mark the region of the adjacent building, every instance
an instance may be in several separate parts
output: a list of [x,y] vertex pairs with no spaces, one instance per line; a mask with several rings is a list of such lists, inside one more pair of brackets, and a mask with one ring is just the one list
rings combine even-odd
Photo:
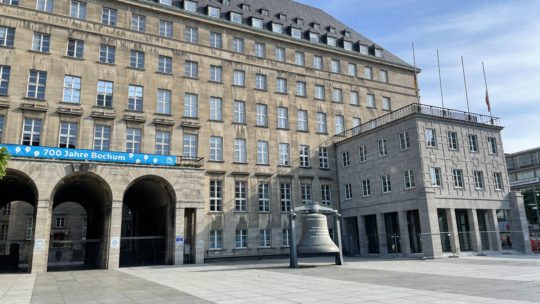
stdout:
[[540,148],[536,148],[508,154],[505,155],[510,183],[512,190],[521,190],[527,188],[535,187],[540,189]]

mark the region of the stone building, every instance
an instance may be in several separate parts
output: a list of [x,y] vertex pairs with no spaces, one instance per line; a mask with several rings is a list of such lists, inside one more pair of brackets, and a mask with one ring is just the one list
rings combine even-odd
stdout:
[[521,190],[527,188],[531,188],[533,185],[540,190],[540,147],[537,148],[521,151],[505,155],[508,171],[511,186],[513,190]]
[[[159,1],[125,0],[104,1],[0,0],[0,140],[12,153],[7,177],[0,183],[0,206],[16,201],[25,201],[33,207],[31,248],[27,255],[30,269],[35,272],[46,271],[48,263],[65,262],[66,254],[57,254],[59,246],[82,246],[84,252],[71,253],[72,261],[99,268],[115,268],[121,265],[201,263],[205,258],[225,256],[277,254],[288,252],[287,210],[292,206],[312,200],[335,206],[338,196],[332,147],[323,146],[332,136],[416,101],[415,69],[380,46],[319,9],[286,0]],[[80,205],[84,210],[71,208],[85,223],[86,235],[69,233],[56,226],[61,206]],[[150,253],[140,248],[157,248]]]
[[340,209],[344,218],[344,243],[350,253],[363,255],[378,254],[399,254],[415,256],[436,257],[470,251],[480,253],[488,251],[514,250],[521,252],[531,252],[522,195],[511,191],[505,164],[505,159],[500,133],[502,129],[497,118],[425,105],[413,104],[345,132],[336,138],[337,173],[340,193]]

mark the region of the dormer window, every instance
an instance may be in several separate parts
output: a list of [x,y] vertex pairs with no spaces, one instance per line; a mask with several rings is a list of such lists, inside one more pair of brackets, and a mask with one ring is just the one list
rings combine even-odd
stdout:
[[337,41],[336,38],[329,36],[327,36],[326,39],[327,45],[331,46],[335,46],[337,45]]
[[258,18],[252,17],[251,20],[251,26],[257,28],[262,29],[263,27],[263,20]]
[[359,52],[364,55],[368,55],[369,53],[369,48],[368,46],[363,44],[359,44]]
[[315,22],[312,23],[312,28],[316,30],[319,30],[320,28],[320,24]]
[[283,25],[278,23],[272,22],[272,31],[276,33],[283,34]]
[[261,9],[260,12],[261,15],[265,16],[269,16],[269,11],[266,9]]
[[250,10],[250,6],[247,4],[241,4],[241,9],[245,11],[249,11]]
[[328,28],[328,32],[334,34],[336,34],[336,28],[332,26],[329,26]]
[[318,33],[313,32],[309,32],[309,39],[311,42],[315,42],[316,43],[320,42],[320,37]]
[[224,5],[230,5],[230,1],[228,0],[221,0],[221,3]]
[[382,58],[384,53],[383,54],[383,50],[379,48],[375,48],[375,50],[374,54],[377,58],[378,57]]
[[241,24],[242,22],[242,14],[234,12],[230,12],[230,21]]
[[278,15],[278,19],[285,21],[287,20],[287,18],[286,14],[280,13]]
[[168,5],[171,6],[172,4],[172,0],[159,0],[159,3],[164,5]]
[[291,35],[292,37],[297,39],[301,39],[301,34],[302,34],[301,30],[297,28],[291,27]]
[[197,12],[197,2],[193,1],[189,1],[185,0],[184,3],[184,8],[185,10],[193,12]]
[[352,42],[348,41],[343,41],[343,47],[345,50],[352,51],[353,47],[353,46]]
[[296,24],[300,26],[303,26],[304,24],[304,20],[301,18],[296,18]]
[[221,11],[220,9],[216,7],[208,6],[207,9],[208,16],[216,18],[220,18],[221,16]]
[[351,38],[351,32],[346,30],[342,32],[344,33],[343,34],[345,38]]

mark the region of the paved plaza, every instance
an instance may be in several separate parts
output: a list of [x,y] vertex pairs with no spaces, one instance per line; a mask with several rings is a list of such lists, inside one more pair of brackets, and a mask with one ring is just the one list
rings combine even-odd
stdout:
[[249,261],[174,267],[156,267],[124,268],[118,271],[95,270],[89,271],[55,272],[35,275],[23,274],[0,275],[0,303],[162,303],[218,303],[222,304],[245,303],[450,303],[540,303],[540,256],[501,256],[492,257],[467,257],[426,260],[347,259],[346,265],[338,267],[331,264],[332,260],[325,258],[300,259],[301,269],[288,269],[288,260]]

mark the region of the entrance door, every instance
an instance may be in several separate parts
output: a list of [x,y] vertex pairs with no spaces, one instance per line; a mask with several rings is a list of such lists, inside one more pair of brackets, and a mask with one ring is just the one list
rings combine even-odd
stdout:
[[456,222],[457,224],[460,248],[461,251],[472,251],[472,241],[470,233],[470,228],[468,216],[468,210],[456,209],[455,214],[456,212]]
[[187,208],[185,211],[184,224],[185,230],[184,234],[185,238],[184,245],[184,264],[191,264],[195,263],[195,247],[196,241],[195,236],[196,226],[196,214],[195,209]]
[[447,216],[447,212],[446,209],[437,209],[439,228],[441,241],[442,251],[445,252],[452,252],[451,238],[451,234],[449,231]]
[[418,253],[422,252],[421,239],[421,232],[419,214],[418,210],[411,210],[407,212],[407,224],[408,228],[409,238],[411,253]]
[[345,220],[345,224],[347,235],[345,235],[346,249],[346,254],[351,255],[356,255],[360,254],[359,245],[358,228],[358,224],[357,217],[348,217],[343,220]]
[[368,253],[371,254],[378,254],[380,253],[379,248],[378,235],[377,220],[376,215],[366,215],[368,216],[364,216],[365,226],[367,236],[368,246]]
[[476,210],[477,214],[478,222],[479,234],[480,232],[482,250],[491,250],[489,236],[487,221],[487,212],[484,210]]
[[399,228],[398,212],[393,212],[384,214],[385,220],[385,224],[387,243],[387,247],[388,253],[401,253],[401,246],[400,241],[401,243]]

